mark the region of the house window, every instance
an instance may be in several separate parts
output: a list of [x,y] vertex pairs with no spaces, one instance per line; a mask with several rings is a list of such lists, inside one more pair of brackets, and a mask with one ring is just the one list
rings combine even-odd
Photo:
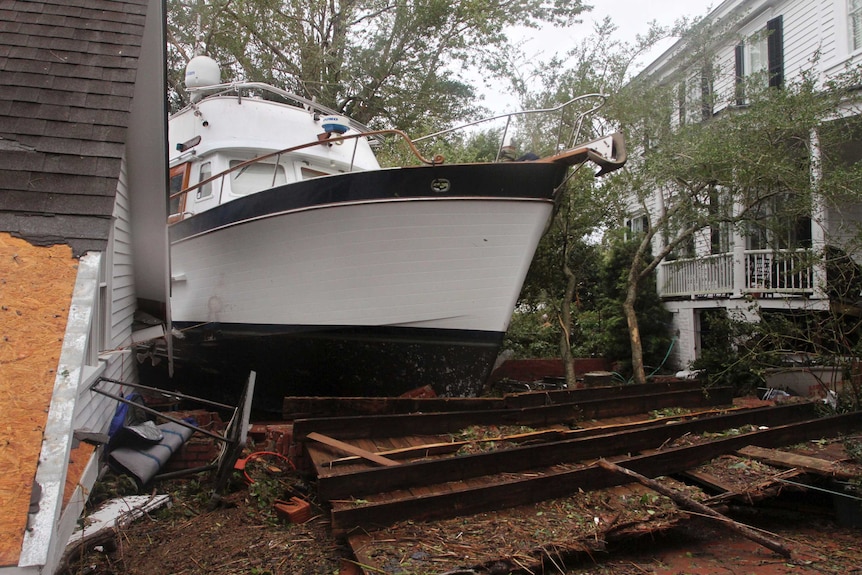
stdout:
[[683,82],[677,86],[677,103],[678,125],[684,125],[690,121],[696,122],[709,119],[713,114],[713,84],[711,75],[705,68],[692,74]]
[[727,217],[730,211],[730,203],[726,195],[721,193],[721,191],[713,187],[709,192],[709,202],[708,211],[711,219],[714,223],[710,225],[709,230],[710,254],[720,254],[730,251],[731,241],[731,227],[729,218]]
[[766,36],[760,36],[745,45],[745,51],[744,72],[745,76],[749,76],[757,74],[762,74],[768,70],[768,45]]
[[626,221],[626,225],[632,236],[639,234],[649,232],[649,219],[647,215],[637,215]]
[[[744,43],[737,46],[735,50],[736,96],[736,105],[744,105],[746,100],[743,87],[746,79],[760,75],[764,77],[766,86],[775,87],[782,87],[784,78],[783,23],[783,17],[779,16],[768,21],[764,31],[753,36]],[[862,6],[862,0],[850,0],[858,3]]]
[[862,0],[848,0],[848,17],[851,46],[852,51],[862,48]]

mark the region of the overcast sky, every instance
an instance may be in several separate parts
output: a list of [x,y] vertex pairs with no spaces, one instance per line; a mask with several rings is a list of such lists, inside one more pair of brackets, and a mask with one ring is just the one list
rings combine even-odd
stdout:
[[[616,33],[620,41],[633,42],[638,34],[645,34],[648,30],[650,22],[654,21],[663,26],[670,26],[683,17],[693,18],[705,16],[710,10],[719,4],[720,0],[586,0],[588,4],[593,4],[593,9],[584,15],[582,24],[566,29],[553,28],[542,30],[519,29],[513,33],[513,39],[517,39],[520,33],[526,41],[523,50],[529,58],[548,59],[556,53],[563,53],[566,49],[592,33],[595,22],[600,21],[608,16],[618,28]],[[485,104],[496,113],[519,109],[516,101],[501,93],[485,92]],[[674,42],[670,40],[659,45],[643,64],[645,65],[658,56]]]

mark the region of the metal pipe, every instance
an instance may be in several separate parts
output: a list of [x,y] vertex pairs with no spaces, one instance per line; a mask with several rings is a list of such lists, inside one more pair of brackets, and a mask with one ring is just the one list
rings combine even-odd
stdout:
[[232,444],[236,442],[225,437],[191,424],[187,422],[170,416],[141,404],[127,400],[127,399],[94,386],[90,388],[93,391],[101,394],[125,404],[138,408],[152,415],[159,417],[187,428],[193,431],[198,432],[223,442]]
[[100,377],[93,385],[97,384],[100,381],[106,381],[117,384],[155,392],[173,398],[187,399],[213,406],[234,410],[237,406],[228,405],[197,397],[188,395],[178,392],[168,391],[163,389],[152,387],[137,383],[130,383],[104,377]]

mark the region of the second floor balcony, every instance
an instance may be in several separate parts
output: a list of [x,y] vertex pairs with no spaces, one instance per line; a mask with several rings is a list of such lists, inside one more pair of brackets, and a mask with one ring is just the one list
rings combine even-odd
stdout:
[[818,297],[817,281],[819,265],[813,252],[807,249],[787,250],[742,250],[693,258],[680,259],[664,262],[659,266],[658,287],[660,296],[665,298],[730,297],[742,297],[747,295],[760,298],[793,297]]

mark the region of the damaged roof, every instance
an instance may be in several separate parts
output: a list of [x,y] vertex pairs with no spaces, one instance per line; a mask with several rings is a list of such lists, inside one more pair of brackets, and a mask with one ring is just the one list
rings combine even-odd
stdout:
[[38,1],[0,0],[0,230],[23,238],[36,245],[69,244],[77,257],[89,250],[104,250],[107,244],[115,195],[118,187],[146,15],[147,0],[54,0]]

